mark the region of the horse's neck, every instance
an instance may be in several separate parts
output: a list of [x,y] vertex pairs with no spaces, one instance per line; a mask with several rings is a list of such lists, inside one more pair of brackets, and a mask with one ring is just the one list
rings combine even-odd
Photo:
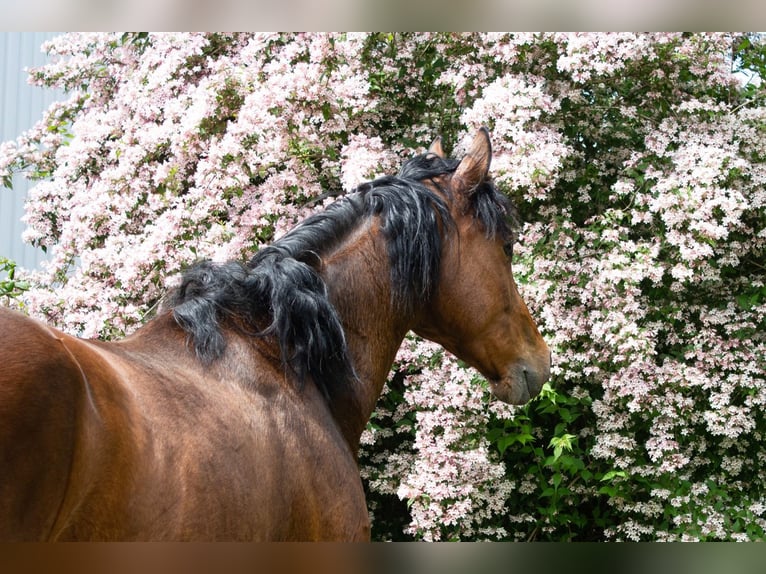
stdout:
[[344,244],[332,253],[322,257],[322,274],[328,287],[329,295],[339,314],[344,327],[349,351],[360,383],[355,386],[355,397],[343,405],[335,405],[334,413],[352,449],[356,449],[361,435],[375,407],[398,349],[409,327],[409,319],[396,312],[392,304],[390,272],[386,243],[376,224],[361,226]]

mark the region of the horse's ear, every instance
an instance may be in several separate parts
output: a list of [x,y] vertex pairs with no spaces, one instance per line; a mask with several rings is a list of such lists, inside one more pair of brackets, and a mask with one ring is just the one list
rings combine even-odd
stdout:
[[445,154],[441,142],[442,141],[441,137],[437,137],[431,144],[427,152],[434,154],[443,159],[445,158]]
[[453,178],[454,186],[458,192],[471,195],[482,182],[487,178],[491,159],[491,145],[488,131],[485,127],[481,127],[474,138],[467,152],[456,169]]

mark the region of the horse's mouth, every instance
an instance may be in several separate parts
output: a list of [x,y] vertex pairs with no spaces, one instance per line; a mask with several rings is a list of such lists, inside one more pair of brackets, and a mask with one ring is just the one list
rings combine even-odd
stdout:
[[523,405],[536,396],[540,391],[544,383],[549,377],[549,371],[545,373],[538,373],[523,366],[513,369],[513,373],[501,378],[489,380],[490,389],[493,395],[498,399],[506,403],[516,405]]
[[515,405],[522,405],[529,401],[531,397],[527,378],[525,376],[520,380],[509,377],[489,381],[490,389],[493,395],[502,402]]

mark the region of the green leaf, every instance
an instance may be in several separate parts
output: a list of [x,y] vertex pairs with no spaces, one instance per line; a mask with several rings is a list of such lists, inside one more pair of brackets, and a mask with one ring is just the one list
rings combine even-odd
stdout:
[[554,462],[560,458],[564,451],[571,452],[572,450],[572,442],[578,438],[574,435],[565,433],[565,434],[558,436],[552,438],[549,444],[554,450]]
[[616,487],[612,486],[603,486],[598,489],[598,493],[601,494],[605,494],[610,497],[616,497],[618,492]]
[[519,433],[517,434],[509,434],[498,438],[496,442],[499,451],[502,455],[507,448],[517,442],[524,445],[535,438],[531,434],[525,433]]
[[622,478],[626,478],[627,475],[625,471],[612,470],[607,472],[600,480],[603,482],[610,481],[617,477]]

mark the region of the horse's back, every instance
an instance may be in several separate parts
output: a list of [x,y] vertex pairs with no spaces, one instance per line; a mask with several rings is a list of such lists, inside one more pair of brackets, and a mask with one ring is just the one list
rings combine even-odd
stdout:
[[284,382],[284,372],[276,365],[244,351],[227,365],[216,364],[203,369],[167,319],[155,320],[123,342],[105,343],[76,339],[15,313],[0,310],[0,450],[4,469],[0,476],[0,539],[203,540],[354,539],[370,536],[366,507],[354,458],[314,387],[299,392]]
[[19,313],[0,308],[0,468],[0,539],[38,540],[47,538],[50,534],[66,491],[71,467],[76,431],[76,408],[80,374],[78,368],[57,338],[59,334]]
[[[136,387],[147,423],[153,425],[146,444],[151,443],[152,455],[142,454],[142,461],[153,460],[153,466],[141,469],[137,481],[154,483],[153,489],[162,489],[163,516],[153,521],[171,528],[153,533],[153,539],[219,540],[287,540],[328,539],[344,540],[369,538],[369,523],[364,496],[355,459],[332,419],[323,398],[312,385],[299,390],[286,379],[282,361],[267,360],[252,349],[250,340],[231,338],[226,358],[201,370],[197,359],[176,354],[173,370],[162,369],[155,362],[163,355],[152,342],[155,329],[164,329],[157,322],[117,347],[127,358],[146,357],[149,362],[139,367],[147,373],[158,373],[162,379],[136,375],[143,387]],[[157,504],[149,504],[148,513],[157,509]],[[144,352],[150,346],[155,352]]]

